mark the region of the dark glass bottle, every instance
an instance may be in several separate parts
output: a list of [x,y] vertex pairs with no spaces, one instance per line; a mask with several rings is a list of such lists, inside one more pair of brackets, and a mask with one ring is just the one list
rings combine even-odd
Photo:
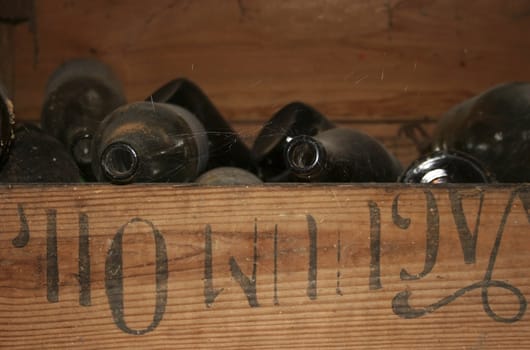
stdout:
[[279,182],[286,181],[289,175],[289,171],[285,161],[285,150],[287,145],[293,137],[301,135],[314,136],[321,132],[335,127],[335,125],[313,107],[301,102],[294,102],[285,106],[275,113],[271,119],[263,126],[254,143],[252,151],[260,169],[260,173],[263,179],[268,182]]
[[94,138],[93,147],[93,170],[98,180],[121,184],[136,182],[188,182],[192,181],[205,170],[208,159],[208,141],[203,127],[196,117],[186,110],[177,106],[163,103],[138,102],[120,107],[107,116],[101,124]]
[[13,128],[15,121],[14,108],[12,103],[8,96],[6,90],[0,82],[0,166],[6,160],[9,150],[11,144],[14,137],[14,128]]
[[252,172],[256,172],[256,166],[249,149],[239,136],[223,117],[208,97],[196,84],[189,80],[184,78],[178,78],[167,83],[153,93],[146,101],[168,103],[182,107],[186,109],[196,116],[202,124],[207,133],[209,144],[209,160],[207,165],[207,169],[211,169],[223,166],[230,166],[237,167],[248,170]]
[[210,170],[204,173],[196,179],[195,183],[196,182],[203,185],[228,186],[231,185],[246,185],[261,184],[262,180],[252,173],[246,170],[240,168],[232,167],[218,167]]
[[496,86],[454,107],[443,116],[436,128],[433,137],[434,149],[449,150],[456,150],[466,153],[482,162],[492,171],[499,182],[530,182],[530,83],[516,82]]
[[418,183],[431,184],[454,183],[488,183],[494,181],[494,177],[479,161],[464,153],[452,151],[435,151],[415,161],[403,172],[398,181],[405,183]]
[[286,162],[292,176],[300,181],[311,182],[395,182],[401,172],[401,166],[395,157],[389,153],[383,145],[373,138],[361,132],[352,129],[342,128],[333,128],[319,133],[315,136],[300,135],[295,137],[288,143],[285,153]]
[[62,183],[81,182],[81,178],[79,169],[75,162],[65,148],[63,144],[34,125],[28,124],[20,124],[15,127],[15,137],[11,146],[10,152],[7,160],[0,172],[0,182],[23,183],[42,183],[46,182],[55,183]]
[[126,102],[120,83],[109,68],[101,62],[91,59],[76,59],[67,62],[58,68],[49,79],[45,94],[45,99],[41,117],[42,128],[51,135],[55,137],[63,143],[72,155],[87,180],[95,180],[91,167],[91,143],[95,132],[105,116]]

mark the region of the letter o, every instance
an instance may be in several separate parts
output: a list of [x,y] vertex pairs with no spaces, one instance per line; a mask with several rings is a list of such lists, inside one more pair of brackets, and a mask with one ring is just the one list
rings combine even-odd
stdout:
[[[149,332],[155,329],[163,318],[167,301],[168,260],[165,241],[161,233],[150,221],[139,218],[133,218],[125,224],[117,231],[110,248],[107,254],[105,266],[105,288],[112,314],[114,322],[120,329],[126,333],[136,335],[141,335]],[[127,226],[136,222],[146,223],[151,229],[155,240],[156,260],[156,303],[152,322],[145,329],[132,329],[127,326],[124,319],[123,279],[122,254],[122,241],[124,232]]]

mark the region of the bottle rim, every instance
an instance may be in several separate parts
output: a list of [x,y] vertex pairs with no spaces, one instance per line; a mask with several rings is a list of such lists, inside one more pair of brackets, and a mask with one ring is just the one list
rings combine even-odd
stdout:
[[290,139],[285,151],[285,157],[287,165],[291,172],[298,175],[306,175],[306,176],[319,171],[322,167],[325,152],[321,144],[311,136],[304,135],[300,135]]
[[105,176],[113,182],[117,182],[121,183],[128,182],[135,174],[138,168],[139,162],[139,158],[135,149],[130,145],[124,142],[115,142],[108,145],[103,151],[101,157],[101,167]]

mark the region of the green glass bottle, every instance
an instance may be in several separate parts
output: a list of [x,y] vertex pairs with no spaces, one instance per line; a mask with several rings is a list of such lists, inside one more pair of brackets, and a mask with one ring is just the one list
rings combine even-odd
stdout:
[[530,83],[518,82],[498,85],[456,106],[443,115],[433,134],[433,150],[453,150],[463,152],[482,162],[495,176],[499,182],[530,182]]
[[41,125],[44,130],[62,142],[71,154],[82,171],[84,177],[88,180],[95,180],[91,167],[91,145],[94,134],[102,120],[112,111],[126,102],[121,85],[110,68],[101,62],[93,59],[75,59],[66,62],[54,71],[48,82],[45,94],[45,99],[41,115]]
[[254,142],[252,150],[259,167],[261,176],[266,182],[283,182],[288,180],[289,172],[285,159],[285,149],[292,138],[301,135],[314,136],[321,132],[335,127],[336,126],[317,110],[307,104],[300,102],[293,102],[288,104],[275,113],[271,119],[263,126]]
[[99,181],[121,184],[136,182],[191,182],[206,169],[206,165],[208,161],[208,141],[203,127],[196,117],[188,111],[180,107],[163,103],[137,102],[120,107],[115,110],[104,119],[95,135],[93,145],[93,171]]
[[26,123],[17,125],[14,130],[15,137],[12,143],[8,158],[0,172],[0,182],[19,183],[77,183],[82,181],[79,168],[63,144],[53,137],[43,131],[37,126]]
[[293,179],[304,182],[395,182],[401,172],[401,166],[399,162],[380,142],[368,135],[356,130],[345,128],[334,128],[319,133],[315,136],[300,135],[292,138],[287,145],[285,155],[286,164]]

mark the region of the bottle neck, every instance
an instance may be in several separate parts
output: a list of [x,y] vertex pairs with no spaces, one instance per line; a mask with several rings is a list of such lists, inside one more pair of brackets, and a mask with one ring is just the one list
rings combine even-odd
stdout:
[[285,159],[288,167],[292,174],[300,178],[307,179],[313,178],[321,174],[325,167],[326,159],[327,155],[324,147],[319,141],[312,137],[304,135],[300,135],[291,139],[287,146],[285,153]]
[[74,159],[78,165],[87,165],[91,164],[92,159],[91,154],[91,147],[92,143],[93,135],[87,128],[79,127],[74,129],[70,130],[66,136],[66,146],[70,151]]

